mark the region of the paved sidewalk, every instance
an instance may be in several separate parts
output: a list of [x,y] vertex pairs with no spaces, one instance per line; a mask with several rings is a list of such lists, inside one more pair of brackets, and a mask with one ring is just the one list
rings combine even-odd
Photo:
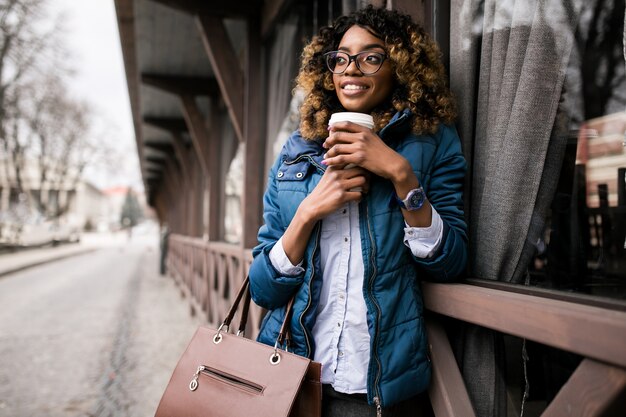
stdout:
[[81,238],[81,242],[77,243],[69,243],[56,246],[51,246],[19,250],[14,252],[9,252],[0,254],[0,277],[32,267],[78,255],[84,254],[104,247],[119,246],[125,245],[128,239],[125,233],[110,234],[106,233],[100,234],[95,233],[91,234],[84,234]]

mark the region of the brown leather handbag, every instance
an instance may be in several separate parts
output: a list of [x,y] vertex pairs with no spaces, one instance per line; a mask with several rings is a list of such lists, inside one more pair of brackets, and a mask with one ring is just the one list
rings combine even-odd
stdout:
[[[203,326],[199,327],[177,365],[157,409],[154,417],[321,417],[321,364],[278,348],[290,340],[289,322],[292,310],[293,300],[288,304],[284,322],[274,347],[259,343],[241,336],[245,330],[250,301],[249,278],[246,278],[229,312],[220,327],[216,330]],[[244,294],[245,295],[239,328],[237,335],[228,333],[229,326]]]

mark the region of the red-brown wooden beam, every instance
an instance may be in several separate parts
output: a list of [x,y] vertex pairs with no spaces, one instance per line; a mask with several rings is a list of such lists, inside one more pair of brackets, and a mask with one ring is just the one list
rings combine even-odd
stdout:
[[145,157],[145,161],[151,163],[155,163],[161,165],[163,165],[165,162],[165,158],[159,155],[153,155],[146,155]]
[[187,131],[187,124],[183,118],[144,116],[143,122],[157,128],[164,130],[173,134],[178,134]]
[[423,282],[424,306],[431,311],[498,331],[534,341],[604,362],[626,368],[626,312],[612,310],[569,302],[509,292],[465,284],[440,284]]
[[153,1],[175,9],[194,14],[203,13],[216,16],[233,18],[244,17],[256,13],[261,2],[257,0],[238,0],[237,2],[229,1],[185,0],[153,0]]
[[261,14],[261,29],[262,37],[264,38],[268,35],[275,25],[275,24],[281,13],[284,9],[286,4],[288,3],[287,0],[267,0],[263,2]]
[[[198,14],[197,23],[205,49],[216,77],[222,97],[227,106],[230,118],[236,134],[240,141],[244,141],[244,76],[238,59],[221,18],[207,14]],[[260,65],[254,70],[260,72]]]
[[588,359],[584,359],[543,413],[542,417],[568,416],[573,417],[623,416],[626,409],[626,370],[604,364]]
[[[122,52],[130,102],[131,111],[133,116],[133,123],[140,166],[141,171],[143,172],[143,148],[142,144],[143,140],[141,125],[140,102],[140,95],[139,91],[140,79],[137,58],[137,44],[136,37],[134,0],[114,0]],[[146,179],[143,178],[144,183],[147,187]]]
[[172,150],[172,144],[168,141],[169,142],[157,141],[147,141],[145,142],[144,142],[143,146],[152,148],[153,149],[164,152],[168,154],[171,154]]
[[429,349],[432,362],[432,378],[428,391],[433,410],[436,417],[474,417],[475,413],[448,339],[446,332],[435,317],[428,317],[426,321],[426,330],[429,343]]
[[222,208],[222,184],[223,180],[221,160],[222,148],[222,119],[217,98],[213,98],[210,103],[209,118],[209,145],[208,164],[210,172],[208,187],[209,192],[208,223],[208,237],[210,241],[214,241],[221,240]]
[[181,168],[183,174],[183,178],[186,184],[189,184],[191,179],[191,175],[189,171],[190,162],[192,157],[192,151],[185,143],[182,137],[179,133],[174,133],[176,134],[172,134],[173,138],[173,142],[172,143],[174,151],[174,154],[180,162]]
[[246,53],[245,114],[245,137],[244,190],[242,197],[243,229],[242,243],[244,248],[251,248],[257,245],[257,235],[262,219],[262,200],[265,171],[265,130],[263,125],[264,113],[262,108],[261,67],[261,51],[260,20],[251,18],[248,22],[248,36]]
[[177,95],[216,96],[219,92],[219,87],[215,78],[211,77],[187,77],[147,73],[143,73],[141,76],[142,83],[168,92]]
[[194,96],[186,94],[180,96],[184,119],[192,140],[192,142],[205,176],[210,175],[208,164],[209,152],[209,136],[204,117],[198,106],[197,102]]

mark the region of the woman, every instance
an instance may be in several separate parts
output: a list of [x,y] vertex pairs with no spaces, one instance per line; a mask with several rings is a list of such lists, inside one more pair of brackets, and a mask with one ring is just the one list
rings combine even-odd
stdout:
[[[252,300],[268,310],[258,340],[274,346],[289,300],[294,297],[290,351],[322,362],[323,412],[325,416],[406,415],[408,404],[429,387],[430,369],[422,312],[423,308],[419,280],[451,281],[465,270],[467,240],[462,208],[462,183],[466,166],[453,123],[455,114],[436,45],[407,15],[371,7],[338,19],[331,27],[324,27],[304,50],[296,87],[304,91],[300,128],[287,141],[271,170],[264,199],[264,219],[250,272]],[[331,113],[344,111],[372,114],[376,126],[371,130],[348,121],[327,126]],[[348,164],[355,164],[355,168],[343,169]]]

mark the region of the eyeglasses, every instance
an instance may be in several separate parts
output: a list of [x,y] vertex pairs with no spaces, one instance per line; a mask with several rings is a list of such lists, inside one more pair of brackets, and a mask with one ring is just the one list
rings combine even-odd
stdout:
[[354,55],[349,55],[348,53],[340,51],[333,51],[323,54],[327,65],[330,71],[335,74],[343,74],[353,60],[357,67],[363,74],[368,75],[374,74],[381,68],[383,63],[387,57],[384,53],[369,51],[364,51]]

